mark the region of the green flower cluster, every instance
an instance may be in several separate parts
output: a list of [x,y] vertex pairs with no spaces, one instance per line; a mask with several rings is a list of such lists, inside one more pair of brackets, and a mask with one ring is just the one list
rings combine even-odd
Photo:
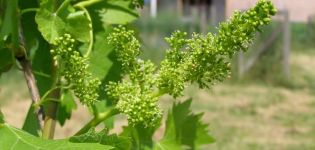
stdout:
[[181,69],[178,69],[181,67],[187,56],[187,53],[181,49],[186,45],[188,41],[185,39],[188,33],[177,31],[176,30],[170,38],[166,38],[166,40],[169,44],[171,48],[171,49],[167,50],[166,58],[161,62],[161,67],[159,73],[157,85],[160,90],[163,91],[167,92],[175,97],[178,97],[185,87],[184,85],[185,81],[185,70]]
[[140,124],[144,125],[145,127],[149,127],[156,126],[159,122],[162,116],[162,113],[157,104],[158,98],[152,92],[156,83],[156,76],[154,73],[157,67],[150,61],[144,61],[136,57],[140,54],[140,44],[138,40],[133,36],[133,31],[127,31],[126,28],[120,26],[119,28],[115,28],[112,34],[108,39],[109,43],[114,46],[114,49],[117,55],[117,59],[121,62],[127,76],[122,81],[117,83],[111,82],[107,85],[107,94],[112,98],[118,101],[116,106],[119,111],[127,115],[129,123],[133,125]]
[[139,57],[140,51],[140,44],[137,39],[134,36],[133,37],[134,33],[133,31],[128,31],[120,26],[119,28],[114,28],[114,30],[109,38],[108,37],[109,43],[110,43],[114,46],[114,50],[116,50],[117,58],[122,64],[123,69],[125,72],[129,72],[135,67],[137,60],[138,55]]
[[202,88],[206,88],[215,83],[221,81],[230,76],[230,65],[229,60],[235,53],[241,50],[245,50],[251,42],[255,33],[262,26],[270,23],[270,17],[274,15],[276,11],[270,1],[264,0],[259,0],[257,6],[243,13],[236,12],[229,21],[220,24],[218,35],[209,33],[204,35],[194,33],[191,38],[187,38],[187,33],[178,31],[175,31],[172,36],[166,39],[170,46],[170,50],[167,50],[166,57],[161,63],[160,69],[156,72],[156,67],[149,61],[145,61],[138,59],[140,52],[140,44],[133,35],[133,31],[129,31],[122,27],[115,28],[113,32],[108,39],[109,43],[113,45],[119,61],[121,62],[127,76],[122,81],[117,83],[111,82],[107,87],[107,91],[108,95],[117,100],[117,108],[128,116],[128,119],[131,124],[143,124],[146,126],[155,126],[161,118],[161,112],[157,105],[157,101],[162,95],[167,93],[175,97],[181,96],[186,84],[189,83],[197,83]]
[[87,70],[88,67],[87,58],[82,56],[79,52],[75,50],[75,40],[71,38],[70,34],[65,34],[64,36],[56,39],[54,44],[56,49],[51,50],[51,54],[52,54],[54,59],[57,63],[60,69],[60,75],[66,80],[66,84],[70,84],[72,89],[74,93],[79,99],[83,104],[90,105],[94,103],[98,98],[98,89],[101,82],[97,79],[91,78],[91,74]]
[[215,40],[216,48],[224,55],[228,55],[231,57],[237,52],[241,50],[246,50],[251,42],[253,38],[256,31],[260,31],[260,27],[267,24],[271,21],[271,16],[275,15],[277,11],[273,5],[269,0],[260,0],[255,7],[250,9],[243,13],[236,11],[229,21],[221,23],[219,27],[219,33]]
[[186,33],[176,31],[170,38],[166,38],[166,41],[170,44],[171,49],[167,51],[166,59],[162,61],[161,66],[158,87],[161,91],[166,91],[174,97],[177,97],[181,95],[186,83],[188,82],[192,83],[197,82],[200,88],[210,87],[209,86],[230,76],[230,66],[229,59],[237,52],[241,50],[246,50],[254,37],[255,32],[259,30],[260,27],[269,23],[271,16],[275,15],[276,10],[270,1],[264,0],[260,0],[255,7],[243,13],[236,12],[229,21],[221,23],[219,27],[218,35],[216,35],[209,33],[207,35],[193,34],[191,39],[186,39]]

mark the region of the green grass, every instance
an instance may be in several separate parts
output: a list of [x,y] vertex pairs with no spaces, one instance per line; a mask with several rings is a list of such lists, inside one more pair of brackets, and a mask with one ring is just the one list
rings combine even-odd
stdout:
[[291,78],[288,80],[283,80],[273,84],[253,80],[247,81],[243,81],[239,84],[228,81],[222,84],[215,85],[211,90],[204,90],[197,92],[196,87],[191,87],[185,92],[194,99],[193,106],[196,112],[205,111],[204,120],[210,124],[210,128],[212,133],[216,139],[217,142],[204,148],[206,150],[210,149],[213,150],[315,150],[315,63],[313,59],[315,56],[315,48],[314,52],[310,51],[294,51],[291,55]]

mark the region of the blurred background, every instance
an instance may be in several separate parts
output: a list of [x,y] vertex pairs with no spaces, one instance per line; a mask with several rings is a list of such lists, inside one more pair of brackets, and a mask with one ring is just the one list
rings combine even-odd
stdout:
[[[232,60],[233,68],[232,77],[224,82],[217,84],[206,90],[201,90],[195,85],[188,87],[182,99],[193,98],[193,111],[198,112],[204,112],[203,120],[210,124],[211,133],[216,139],[215,143],[204,148],[207,149],[224,150],[315,150],[315,0],[272,0],[278,9],[278,13],[270,25],[264,28],[262,33],[257,33],[257,37],[248,52],[239,54]],[[151,60],[158,65],[163,58],[168,46],[163,38],[169,36],[175,30],[181,30],[190,33],[196,32],[200,33],[217,32],[217,27],[220,22],[229,18],[234,10],[244,11],[255,4],[258,0],[145,0],[145,7],[141,11],[141,18],[129,26],[135,29],[143,45],[143,51],[142,58]],[[17,127],[21,127],[30,104],[30,100],[26,84],[21,71],[14,70],[0,77],[0,103],[1,109],[6,117],[7,122]],[[72,115],[72,119],[63,127],[58,126],[56,138],[60,138],[71,135],[90,119],[88,110],[79,105]],[[166,96],[161,99],[161,105],[166,113],[172,102],[172,97]],[[119,117],[113,132],[121,130],[121,126],[126,124],[124,117]],[[163,129],[157,133],[156,138],[163,133]]]

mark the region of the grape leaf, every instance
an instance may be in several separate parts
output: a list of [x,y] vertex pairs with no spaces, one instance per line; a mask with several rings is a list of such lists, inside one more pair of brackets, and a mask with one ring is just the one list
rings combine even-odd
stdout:
[[39,136],[39,133],[41,129],[40,124],[39,124],[37,116],[34,109],[34,106],[31,104],[28,111],[27,115],[22,128],[23,130],[35,136]]
[[6,121],[4,121],[4,116],[2,112],[1,111],[0,109],[0,124],[2,124]]
[[[105,112],[112,108],[112,105],[111,104],[107,104],[109,103],[105,100],[100,100],[102,101],[97,101],[95,104],[96,111],[99,113]],[[109,129],[112,129],[114,126],[114,122],[115,116],[113,116],[109,118],[104,121],[103,122],[105,127]],[[95,111],[94,109],[93,111]]]
[[90,40],[90,31],[92,30],[90,24],[91,23],[87,18],[84,12],[82,11],[77,11],[69,14],[66,19],[66,31],[73,36],[73,38],[77,39],[78,41],[85,42],[89,42]]
[[[109,45],[106,38],[108,35],[110,31],[106,32],[100,32],[95,35],[95,40],[93,50],[89,57],[90,65],[89,64],[89,69],[93,76],[98,78],[102,80],[103,79],[108,75],[109,75],[110,69],[116,64],[112,62],[115,60],[111,60],[110,56],[113,52],[113,50],[111,46],[109,46]],[[114,74],[113,76],[119,75],[118,74]]]
[[6,8],[4,14],[4,18],[0,28],[0,49],[2,49],[4,45],[4,43],[9,44],[13,44],[11,45],[14,49],[15,48],[19,47],[19,36],[18,27],[19,23],[18,4],[18,0],[9,0],[11,1],[7,1]]
[[[104,88],[109,81],[117,81],[121,79],[121,67],[120,63],[116,60],[116,57],[112,48],[108,43],[106,38],[111,31],[111,27],[108,26],[106,31],[100,32],[98,32],[95,36],[95,40],[93,48],[93,50],[89,56],[89,70],[92,74],[95,77],[100,79],[101,81],[100,89],[98,93],[100,102],[96,103],[96,108],[98,112],[103,112],[113,105],[113,102],[108,99]],[[114,118],[112,117],[104,121],[106,127],[110,127],[114,125],[113,124]]]
[[[95,35],[95,40],[93,50],[91,54],[90,55],[90,62],[89,69],[93,76],[99,78],[102,82],[100,86],[99,97],[100,100],[108,100],[106,94],[104,87],[110,81],[117,81],[121,79],[121,66],[119,62],[117,60],[112,47],[109,45],[106,38],[111,31],[110,27],[109,26],[106,32],[100,32]],[[110,101],[106,101],[106,106],[111,106],[111,102]]]
[[32,66],[39,92],[42,97],[48,90],[52,88],[53,83],[52,70],[53,63],[52,61],[52,57],[49,50],[50,50],[49,44],[43,39],[41,38],[38,39],[39,43],[38,50],[35,51],[34,57],[32,62]]
[[77,108],[77,107],[76,103],[75,103],[73,94],[70,91],[66,90],[67,91],[63,91],[60,102],[58,107],[57,114],[57,119],[61,126],[63,126],[64,125],[66,120],[71,118],[72,109],[73,110]]
[[84,12],[85,11],[76,11],[73,7],[69,5],[69,1],[64,1],[62,5],[66,5],[69,7],[62,7],[58,8],[56,12],[52,10],[50,5],[46,5],[50,1],[43,1],[39,10],[36,14],[35,18],[38,25],[38,28],[40,32],[41,32],[43,36],[49,43],[53,43],[55,39],[62,36],[63,34],[67,33],[71,34],[73,38],[79,41],[84,42],[89,42],[90,38],[91,25],[91,22],[87,17]]
[[43,36],[49,43],[53,43],[56,38],[61,36],[64,32],[65,33],[64,29],[66,28],[66,23],[58,16],[54,13],[47,10],[48,9],[41,8],[37,13],[36,17],[35,18],[38,25],[38,28],[40,32],[41,32]]
[[2,48],[4,49],[0,49],[0,77],[2,73],[8,71],[12,66],[14,62],[14,58],[13,54],[11,50],[6,48]]
[[94,128],[91,128],[89,131],[83,134],[76,136],[71,137],[70,140],[71,142],[78,143],[99,143],[105,145],[110,145],[114,147],[118,150],[126,150],[130,149],[131,145],[130,140],[129,138],[121,136],[118,136],[115,134],[108,135],[108,131],[106,130],[101,131],[98,133],[96,133]]
[[121,135],[123,136],[130,137],[132,142],[132,149],[137,150],[148,149],[153,146],[153,140],[152,140],[154,132],[157,129],[151,128],[146,128],[143,126],[139,125],[135,126],[129,126],[131,125],[123,127],[123,131]]
[[131,1],[117,0],[108,0],[110,1],[105,1],[99,4],[100,5],[102,5],[102,7],[99,11],[99,14],[101,18],[101,21],[106,24],[126,24],[131,22],[135,20],[139,17],[139,15],[135,8],[132,6]]
[[[40,49],[43,42],[40,40],[43,39],[40,32],[38,30],[37,25],[35,21],[35,12],[29,12],[27,13],[23,13],[21,16],[21,27],[23,31],[23,34],[25,45],[24,45],[28,55],[31,61],[34,57],[35,52],[36,54],[36,50]],[[21,10],[38,7],[37,2],[37,0],[29,0],[27,1],[19,1],[19,7]]]
[[62,150],[109,150],[114,148],[112,147],[107,145],[103,145],[96,143],[73,143],[69,141],[65,140],[47,140],[37,137],[36,137],[16,128],[10,126],[6,124],[0,124],[0,146],[2,150],[22,150],[20,149],[27,150],[41,149],[50,150],[57,150],[55,149]]
[[154,145],[154,149],[158,150],[161,149],[181,149],[181,145],[190,147],[190,149],[198,149],[202,145],[206,144],[210,144],[214,142],[214,138],[207,133],[209,132],[207,129],[208,125],[201,122],[201,118],[203,114],[192,114],[190,108],[189,110],[192,100],[190,99],[181,103],[173,104],[172,110],[169,112],[168,117],[166,123],[166,128],[163,139],[162,139]]

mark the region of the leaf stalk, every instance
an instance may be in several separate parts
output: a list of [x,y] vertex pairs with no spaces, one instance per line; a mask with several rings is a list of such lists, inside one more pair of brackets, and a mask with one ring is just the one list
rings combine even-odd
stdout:
[[91,120],[82,128],[74,135],[77,135],[75,136],[80,135],[87,132],[90,128],[95,127],[100,124],[100,123],[113,116],[119,114],[119,110],[115,108],[111,108],[107,111],[102,113],[97,114],[99,115],[93,116],[95,117]]

